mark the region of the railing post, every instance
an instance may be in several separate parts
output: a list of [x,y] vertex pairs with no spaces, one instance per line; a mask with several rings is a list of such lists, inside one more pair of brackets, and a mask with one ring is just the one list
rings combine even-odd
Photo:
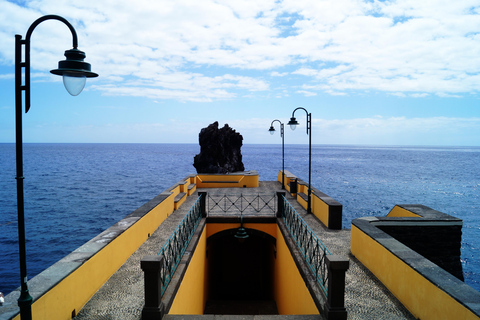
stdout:
[[343,320],[347,319],[347,312],[344,304],[345,290],[345,274],[349,267],[349,259],[343,256],[337,255],[326,255],[326,262],[328,270],[328,283],[327,306],[327,319],[332,320]]
[[204,219],[206,216],[206,202],[207,192],[198,192],[199,197],[203,197],[200,200],[200,208],[202,216]]
[[297,194],[298,190],[298,179],[296,178],[292,179],[294,180],[290,180],[290,194]]
[[161,290],[162,282],[160,274],[161,267],[164,262],[164,258],[162,254],[155,256],[146,256],[141,261],[141,268],[144,272],[145,305],[142,311],[142,320],[148,320],[161,319],[164,314],[164,306],[161,300]]
[[282,217],[284,212],[284,203],[285,191],[279,191],[281,192],[276,192],[277,198],[277,217]]

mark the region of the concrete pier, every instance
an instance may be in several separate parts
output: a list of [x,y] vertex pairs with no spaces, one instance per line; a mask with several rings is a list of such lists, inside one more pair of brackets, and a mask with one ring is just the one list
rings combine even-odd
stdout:
[[[74,319],[141,319],[142,309],[144,305],[144,275],[139,263],[143,257],[157,254],[198,197],[193,195],[186,198],[184,203],[167,218],[160,226],[100,289],[78,313]],[[287,193],[287,199],[315,233],[334,255],[342,255],[350,258],[350,266],[346,274],[345,304],[348,314],[348,319],[415,319],[383,285],[360,263],[350,253],[350,229],[335,230],[327,229],[315,216],[306,214],[306,210]],[[260,182],[258,188],[198,188],[197,192],[207,192],[211,194],[245,195],[272,194],[282,190],[280,182]],[[291,319],[319,319],[319,316],[276,316],[268,315],[216,316],[212,315],[194,316],[168,315],[164,319]],[[221,209],[213,209],[211,213],[215,211]]]

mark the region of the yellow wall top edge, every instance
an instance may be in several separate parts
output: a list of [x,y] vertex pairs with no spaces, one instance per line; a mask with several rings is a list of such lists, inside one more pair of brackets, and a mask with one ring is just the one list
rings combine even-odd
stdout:
[[421,218],[421,216],[403,208],[397,205],[395,205],[392,209],[387,215],[387,217],[416,217]]

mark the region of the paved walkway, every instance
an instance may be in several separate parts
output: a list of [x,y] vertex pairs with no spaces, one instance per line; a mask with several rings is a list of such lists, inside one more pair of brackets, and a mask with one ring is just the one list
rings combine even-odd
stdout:
[[[162,224],[151,236],[100,289],[76,316],[75,320],[92,319],[109,319],[136,320],[141,319],[141,314],[144,303],[144,284],[143,272],[140,267],[140,261],[145,255],[156,255],[168,238],[196,200],[197,196],[190,196],[181,207],[168,217]],[[312,215],[306,215],[306,211],[287,193],[287,198],[312,229],[333,254],[344,255],[350,259],[350,267],[346,275],[346,282],[345,303],[348,313],[348,319],[415,319],[381,283],[361,264],[350,253],[350,229],[334,230],[329,230]],[[260,182],[260,186],[256,188],[197,189],[197,191],[205,191],[211,194],[244,194],[272,194],[277,191],[281,191],[281,184],[277,182]],[[221,319],[253,319],[253,316],[225,317]],[[288,319],[281,316],[262,316],[261,319]],[[168,319],[192,319],[196,317],[171,317]],[[211,315],[208,319],[213,319]]]

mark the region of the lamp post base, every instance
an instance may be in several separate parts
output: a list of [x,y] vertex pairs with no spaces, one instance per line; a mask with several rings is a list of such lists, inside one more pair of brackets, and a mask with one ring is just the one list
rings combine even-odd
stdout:
[[22,320],[31,320],[32,316],[31,307],[33,299],[30,295],[28,289],[26,290],[22,290],[21,294],[18,300],[18,305],[20,309],[20,316]]

